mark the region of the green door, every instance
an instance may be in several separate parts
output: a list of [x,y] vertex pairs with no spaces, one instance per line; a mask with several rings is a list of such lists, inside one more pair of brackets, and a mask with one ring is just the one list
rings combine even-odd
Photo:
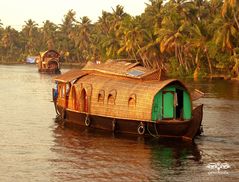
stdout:
[[191,119],[192,115],[191,110],[191,105],[190,96],[188,92],[184,91],[183,94],[183,107],[184,105],[183,114],[183,118],[186,119],[186,120]]
[[152,111],[152,121],[154,121],[161,120],[162,118],[162,91],[159,92],[155,95],[154,100]]
[[163,94],[163,118],[166,119],[170,119],[174,118],[174,92],[170,91],[164,91]]

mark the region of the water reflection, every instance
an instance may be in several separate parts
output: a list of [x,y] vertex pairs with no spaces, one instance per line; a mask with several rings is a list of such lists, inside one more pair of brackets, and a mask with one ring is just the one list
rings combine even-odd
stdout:
[[239,100],[239,81],[220,80],[197,80],[199,81],[186,80],[187,86],[192,89],[196,88],[204,92],[206,98],[216,98],[234,100]]
[[140,180],[145,181],[154,180],[162,178],[164,177],[157,173],[167,169],[172,170],[176,168],[184,169],[186,164],[185,161],[190,160],[197,162],[200,162],[201,156],[196,144],[183,143],[174,141],[160,140],[160,141],[150,138],[143,138],[136,136],[128,135],[113,135],[112,133],[99,130],[94,130],[82,127],[75,130],[59,126],[54,129],[55,145],[51,150],[58,156],[56,160],[51,161],[55,167],[55,163],[60,167],[56,169],[55,176],[55,180],[64,180],[68,181],[73,179],[77,180],[104,181],[112,180],[117,181],[136,181]]
[[201,158],[201,155],[199,150],[197,146],[197,144],[193,143],[179,142],[181,143],[174,141],[164,141],[160,140],[158,144],[152,145],[153,144],[151,142],[152,148],[152,155],[153,161],[160,161],[161,168],[162,167],[179,167],[183,165],[185,160],[189,160],[187,159],[193,160],[197,162],[200,162]]

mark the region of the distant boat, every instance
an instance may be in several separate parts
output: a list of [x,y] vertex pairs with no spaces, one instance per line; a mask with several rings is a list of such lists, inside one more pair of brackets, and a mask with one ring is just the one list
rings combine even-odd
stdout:
[[38,67],[38,71],[42,73],[51,73],[55,74],[60,73],[60,64],[59,59],[60,55],[57,51],[53,50],[47,50],[49,51],[41,52],[40,51],[40,56],[38,62],[37,60]]
[[194,94],[190,94],[186,86],[180,81],[176,79],[164,79],[162,70],[155,70],[147,69],[138,63],[131,63],[124,61],[119,61],[109,60],[105,63],[97,64],[89,63],[82,69],[72,70],[54,78],[56,85],[53,91],[53,100],[55,105],[56,111],[61,117],[66,125],[84,125],[88,127],[97,128],[122,133],[131,133],[141,135],[151,135],[157,137],[169,137],[180,138],[192,141],[196,136],[202,132],[202,128],[203,104],[193,109],[192,101],[201,97],[203,93],[197,90]]
[[36,56],[30,56],[26,58],[26,63],[31,64],[35,64],[38,57]]

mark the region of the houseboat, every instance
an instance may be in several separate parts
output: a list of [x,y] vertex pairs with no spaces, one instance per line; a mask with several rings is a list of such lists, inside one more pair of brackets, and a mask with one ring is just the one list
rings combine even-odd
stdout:
[[38,67],[38,71],[41,73],[47,73],[56,74],[60,73],[60,64],[59,59],[60,55],[57,51],[53,50],[48,50],[44,52],[40,52],[40,53],[39,57],[37,61]]
[[82,125],[87,127],[103,129],[118,133],[129,133],[141,135],[151,135],[155,137],[171,137],[184,139],[192,141],[196,135],[201,134],[202,125],[203,105],[193,108],[192,100],[199,98],[202,93],[198,91],[193,97],[186,86],[180,81],[176,79],[165,79],[162,69],[154,70],[148,69],[142,66],[138,62],[134,63],[130,63],[126,61],[121,61],[109,60],[104,63],[98,64],[88,62],[86,66],[81,69],[74,69],[54,78],[55,86],[52,91],[53,95],[53,99],[57,114],[60,115],[65,125],[77,126]]

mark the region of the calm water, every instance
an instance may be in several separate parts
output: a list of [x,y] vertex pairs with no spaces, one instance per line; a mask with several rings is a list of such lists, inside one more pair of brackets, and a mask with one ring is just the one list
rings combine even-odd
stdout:
[[[34,65],[11,66],[0,65],[0,177],[0,181],[91,181],[95,182],[102,181],[217,181],[239,181],[239,85],[237,81],[187,82],[190,87],[199,89],[206,93],[205,97],[197,103],[204,103],[204,135],[196,139],[195,144],[191,144],[162,140],[137,138],[133,136],[117,135],[100,131],[92,131],[84,128],[77,130],[60,127],[55,121],[55,112],[51,100],[52,76],[39,74]],[[227,164],[231,167],[227,169],[208,169],[208,164],[222,162],[218,165]]]

